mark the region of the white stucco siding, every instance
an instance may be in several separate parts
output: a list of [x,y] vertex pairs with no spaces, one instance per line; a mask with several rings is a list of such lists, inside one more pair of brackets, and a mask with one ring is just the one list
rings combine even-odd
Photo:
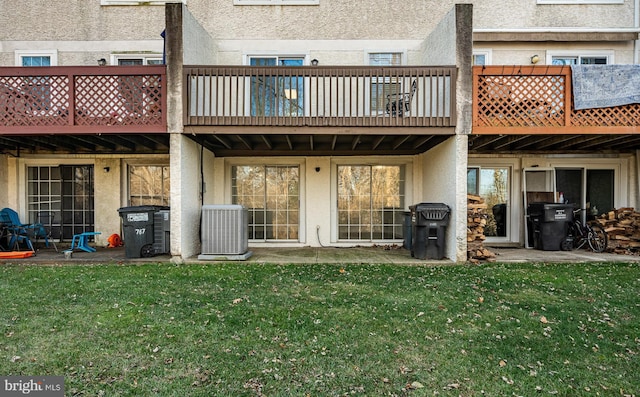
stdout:
[[[610,27],[632,27],[634,22],[634,0],[627,0],[622,4],[583,4],[579,5],[539,4],[534,0],[519,0],[506,2],[498,0],[474,1],[474,28],[492,28],[519,29],[533,27],[558,27],[562,26],[571,27],[605,28]],[[464,4],[470,1],[457,1]]]
[[171,155],[170,171],[171,175],[171,243],[171,253],[175,261],[180,261],[194,256],[200,253],[200,236],[201,194],[200,161],[201,157],[200,146],[188,137],[177,133],[172,133],[170,137]]
[[467,137],[461,135],[450,138],[422,155],[422,190],[421,198],[415,202],[442,203],[448,205],[451,209],[449,221],[446,231],[446,257],[456,261],[466,261],[466,255],[466,152],[466,145]]
[[491,51],[491,64],[498,65],[526,65],[531,63],[530,59],[532,55],[538,55],[540,58],[538,65],[551,64],[551,59],[553,55],[610,56],[613,58],[610,62],[618,64],[630,64],[634,62],[634,52],[633,43],[629,42],[575,42],[571,43],[565,42],[556,42],[558,43],[546,42],[510,43],[483,42],[475,45]]
[[[8,161],[9,155],[4,154],[0,154],[0,186],[8,186],[8,175],[9,163]],[[7,207],[8,201],[8,193],[7,189],[2,188],[0,191],[0,208]]]

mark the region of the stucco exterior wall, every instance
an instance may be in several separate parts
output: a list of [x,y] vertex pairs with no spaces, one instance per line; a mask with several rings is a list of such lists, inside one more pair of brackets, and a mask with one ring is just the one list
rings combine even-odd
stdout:
[[628,42],[575,42],[571,43],[563,42],[556,43],[552,42],[522,42],[512,43],[482,42],[475,45],[476,49],[491,48],[491,64],[498,65],[527,65],[531,64],[530,58],[534,55],[538,55],[540,59],[538,65],[551,64],[551,56],[562,54],[567,55],[576,54],[585,55],[589,54],[598,55],[613,55],[612,63],[621,64],[634,64],[634,47],[632,43]]
[[200,146],[192,140],[181,134],[173,133],[170,138],[171,148],[170,152],[171,198],[171,252],[174,262],[180,262],[200,253],[200,240],[199,235],[201,207],[200,202],[201,195],[200,188]]
[[[8,155],[0,154],[0,186],[8,186],[8,167],[9,169],[8,160]],[[0,189],[0,208],[4,208],[8,206],[8,194],[7,189]]]
[[422,46],[423,52],[423,64],[430,65],[451,65],[455,64],[456,58],[456,14],[455,9],[451,9],[442,19],[431,33],[427,37]]
[[422,155],[422,179],[423,183],[421,197],[417,202],[426,202],[443,203],[451,207],[450,219],[446,231],[446,257],[455,261],[466,261],[466,172],[467,164],[466,160],[467,136],[458,135],[449,139]]
[[185,6],[183,8],[183,35],[184,41],[189,44],[184,48],[183,63],[190,65],[196,65],[217,64],[217,46],[209,34],[198,22]]

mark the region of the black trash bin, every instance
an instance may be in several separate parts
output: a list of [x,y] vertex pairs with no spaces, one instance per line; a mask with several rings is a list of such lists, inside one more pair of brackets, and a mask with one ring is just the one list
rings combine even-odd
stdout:
[[156,252],[157,250],[154,246],[155,241],[154,222],[155,214],[161,211],[170,209],[166,206],[149,205],[147,206],[139,206],[123,207],[117,210],[122,218],[123,228],[123,240],[125,247],[125,254],[127,258],[151,257],[162,252]]
[[444,258],[445,241],[445,233],[449,218],[450,212],[450,207],[442,203],[420,203],[409,207],[411,212],[412,228],[412,239],[411,256],[420,259],[440,259]]
[[569,224],[573,221],[573,205],[565,204],[539,202],[529,204],[527,211],[529,217],[528,222],[528,233],[529,243],[536,249],[548,251],[558,251],[562,249],[562,244],[568,233]]
[[412,220],[411,211],[406,211],[408,212],[404,212],[403,236],[404,237],[403,244],[403,248],[412,251]]

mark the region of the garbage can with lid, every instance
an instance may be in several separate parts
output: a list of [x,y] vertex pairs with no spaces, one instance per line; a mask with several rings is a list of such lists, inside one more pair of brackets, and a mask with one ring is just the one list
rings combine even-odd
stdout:
[[147,205],[149,206],[139,206],[123,207],[117,210],[122,218],[123,228],[123,240],[125,247],[125,254],[127,258],[151,257],[162,252],[156,252],[156,248],[154,248],[154,220],[155,214],[162,210],[169,210],[168,206]]
[[440,259],[444,258],[445,246],[445,233],[449,218],[450,212],[450,207],[442,203],[420,203],[409,207],[411,212],[412,228],[412,239],[411,256],[420,259]]
[[573,219],[573,205],[567,204],[548,203],[541,202],[529,204],[527,211],[529,218],[529,241],[533,243],[533,248],[548,251],[557,251],[561,250],[563,242],[567,236],[569,224]]

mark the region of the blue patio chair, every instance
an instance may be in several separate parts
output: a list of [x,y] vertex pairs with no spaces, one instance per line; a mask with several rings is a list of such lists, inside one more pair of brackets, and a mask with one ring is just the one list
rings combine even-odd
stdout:
[[20,222],[19,215],[13,210],[9,208],[5,208],[0,211],[0,221],[5,229],[9,240],[8,248],[14,250],[19,250],[21,244],[25,246],[31,251],[36,252],[30,239],[34,232],[40,233],[40,229],[43,225],[35,224],[30,225],[28,224],[24,224]]

